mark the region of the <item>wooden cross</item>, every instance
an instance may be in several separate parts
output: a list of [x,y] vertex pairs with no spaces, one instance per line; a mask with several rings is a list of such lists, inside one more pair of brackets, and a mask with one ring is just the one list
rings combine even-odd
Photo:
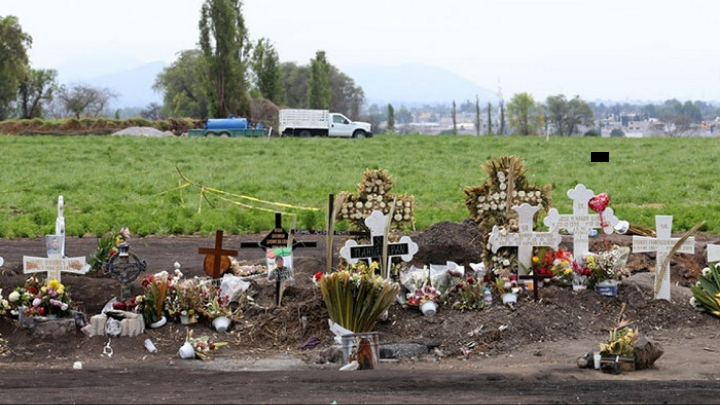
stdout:
[[[204,267],[205,272],[214,279],[219,279],[222,275],[230,266],[230,262],[227,258],[228,255],[235,256],[238,254],[238,250],[222,249],[223,234],[223,230],[217,230],[216,233],[215,244],[215,248],[199,248],[199,254],[205,254]],[[225,259],[225,263],[221,262]]]
[[524,203],[519,206],[514,206],[511,208],[517,212],[519,221],[519,233],[501,233],[498,227],[494,226],[489,238],[493,254],[501,247],[518,247],[518,262],[523,266],[519,266],[518,275],[523,275],[527,274],[526,269],[531,269],[532,251],[534,246],[548,246],[557,249],[562,239],[560,235],[555,231],[547,232],[533,232],[533,219],[535,214],[540,208],[540,206],[534,206]]
[[290,247],[293,251],[295,248],[312,247],[317,247],[317,242],[306,242],[296,241],[290,238],[290,234],[282,228],[282,213],[276,211],[275,216],[275,227],[262,241],[256,242],[241,242],[240,248],[258,247],[264,250],[277,248]]
[[[673,216],[664,215],[656,215],[657,238],[633,236],[632,245],[632,249],[633,253],[648,252],[656,251],[655,289],[654,287],[655,299],[664,299],[670,301],[670,268],[669,261],[665,269],[660,268],[675,244],[677,243],[680,238],[672,238],[671,233]],[[679,253],[694,253],[695,241],[694,237],[689,237],[681,246],[678,250]],[[661,280],[656,279],[662,275]],[[658,280],[660,284],[658,288]]]
[[[345,245],[340,251],[340,255],[350,264],[355,264],[361,259],[366,259],[370,263],[375,259],[380,259],[383,255],[383,251],[384,235],[388,219],[388,216],[383,215],[381,211],[377,210],[364,220],[366,225],[370,230],[372,243],[371,245],[360,245],[354,240],[348,240]],[[389,261],[394,257],[399,257],[406,262],[410,261],[418,251],[418,245],[407,236],[403,236],[397,243],[387,243],[387,256]]]
[[47,276],[46,283],[54,279],[61,283],[61,273],[85,274],[90,269],[85,264],[85,257],[65,258],[46,258],[23,256],[23,273],[26,274],[46,272]]
[[[588,202],[594,195],[593,191],[588,189],[582,184],[578,184],[574,189],[568,190],[567,195],[573,202],[573,214],[570,215],[566,214],[560,215],[557,209],[553,208],[549,210],[546,218],[542,222],[552,231],[558,231],[563,228],[573,235],[573,255],[576,260],[580,260],[584,254],[589,253],[589,232],[593,229],[602,227],[605,234],[611,234],[619,220],[614,214],[613,209],[608,207],[604,210],[602,214],[588,214]],[[603,220],[601,225],[600,215],[602,215]]]
[[551,278],[554,276],[551,274],[547,274],[543,275],[539,274],[539,271],[533,271],[531,275],[519,275],[517,279],[524,280],[528,280],[533,279],[533,285],[534,301],[537,302],[539,301],[539,296],[540,282],[545,279]]
[[720,245],[708,244],[707,247],[707,259],[708,263],[720,261]]

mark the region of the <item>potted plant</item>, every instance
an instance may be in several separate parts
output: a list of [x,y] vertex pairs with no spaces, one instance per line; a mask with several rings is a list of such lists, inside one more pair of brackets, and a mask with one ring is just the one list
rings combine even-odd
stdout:
[[635,369],[634,351],[639,335],[638,328],[631,329],[632,321],[626,320],[622,320],[615,325],[609,332],[609,339],[604,343],[600,343],[600,349],[601,363],[610,363],[612,372],[618,373],[622,370],[631,371]]
[[417,308],[426,316],[433,316],[437,311],[438,304],[442,298],[442,294],[438,290],[427,283],[425,283],[419,288],[415,289],[414,293],[407,293],[407,304]]
[[181,323],[185,325],[197,323],[198,319],[198,308],[202,308],[204,304],[202,293],[202,288],[197,279],[181,279],[176,285],[174,290],[175,296],[174,302],[176,307],[176,312],[178,313]]
[[198,310],[202,315],[211,320],[213,325],[218,332],[226,332],[229,327],[236,312],[230,305],[229,296],[221,294],[219,288],[209,283],[203,283],[201,286],[202,290],[203,304]]
[[493,287],[501,297],[503,304],[507,304],[511,306],[517,302],[518,295],[521,290],[517,283],[517,278],[515,274],[504,275],[496,277],[492,283]]
[[197,338],[193,338],[193,330],[188,330],[185,343],[180,348],[178,353],[181,358],[189,359],[196,358],[203,360],[207,360],[212,358],[212,353],[222,347],[226,346],[228,342],[217,342],[211,343],[208,336],[201,336]]
[[485,301],[484,292],[485,294],[486,284],[480,279],[475,276],[468,276],[464,281],[458,282],[454,288],[458,295],[458,300],[454,302],[453,307],[454,309],[465,310],[479,310],[485,307],[491,303],[491,298],[489,303]]
[[720,264],[710,264],[709,267],[704,268],[698,280],[691,288],[692,296],[689,303],[698,311],[705,312],[716,317],[720,317]]
[[585,259],[585,264],[591,272],[590,280],[590,284],[594,286],[596,291],[603,295],[610,296],[617,296],[620,280],[628,275],[628,273],[624,266],[627,261],[630,251],[630,247],[621,247],[616,245],[610,250],[597,253],[588,253]]

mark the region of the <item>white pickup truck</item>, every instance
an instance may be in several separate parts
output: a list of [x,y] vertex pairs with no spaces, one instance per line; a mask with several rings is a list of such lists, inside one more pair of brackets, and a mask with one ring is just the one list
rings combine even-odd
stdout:
[[279,133],[283,136],[297,136],[304,137],[319,136],[363,138],[372,136],[371,124],[364,122],[356,122],[352,121],[343,115],[338,113],[331,113],[327,110],[293,109],[281,109],[279,112]]

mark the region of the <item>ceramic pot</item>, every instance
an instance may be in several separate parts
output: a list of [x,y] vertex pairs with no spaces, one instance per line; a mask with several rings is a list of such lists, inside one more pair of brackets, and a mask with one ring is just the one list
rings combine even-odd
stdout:
[[155,329],[155,328],[159,328],[165,325],[167,321],[166,317],[164,315],[159,321],[149,324],[149,327]]
[[426,316],[434,316],[437,310],[437,304],[433,301],[426,301],[421,305],[421,309],[422,313]]
[[518,302],[517,301],[517,295],[513,293],[506,293],[501,296],[503,304],[514,303]]
[[227,330],[230,325],[231,321],[229,318],[222,316],[215,318],[212,323],[216,330],[216,331],[221,332],[226,332]]
[[180,348],[178,352],[179,357],[185,359],[191,359],[195,358],[195,352],[193,347],[191,343],[189,342],[185,342]]

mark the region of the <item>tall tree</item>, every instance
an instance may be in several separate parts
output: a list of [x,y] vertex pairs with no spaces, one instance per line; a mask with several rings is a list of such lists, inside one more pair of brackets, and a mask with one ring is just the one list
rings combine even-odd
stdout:
[[394,108],[392,104],[388,104],[387,109],[387,128],[388,132],[393,133],[395,130],[395,112]]
[[313,109],[330,109],[332,100],[332,91],[330,87],[330,65],[326,59],[326,55],[324,51],[318,50],[316,54],[315,58],[311,60],[310,69],[310,79],[308,93],[308,108]]
[[307,104],[308,85],[310,76],[310,70],[308,66],[299,66],[293,62],[285,62],[281,65],[283,72],[283,78],[286,96],[286,102],[289,107],[294,108],[306,108]]
[[242,1],[238,0],[206,0],[201,9],[201,18],[199,22],[200,38],[200,46],[203,54],[206,71],[206,91],[209,102],[210,114],[216,117],[226,117],[231,114],[245,116],[249,116],[250,108],[250,102],[246,76],[248,55],[251,48],[241,10]]
[[59,87],[56,80],[58,71],[50,69],[30,69],[29,74],[24,81],[20,84],[18,94],[18,105],[20,117],[24,119],[37,118],[43,117],[43,105],[52,102],[55,93]]
[[278,105],[285,103],[285,87],[283,81],[283,70],[279,61],[279,57],[277,51],[267,38],[260,38],[254,47],[252,60],[253,84],[263,98],[267,99]]
[[17,98],[19,86],[22,82],[26,81],[29,74],[29,62],[27,54],[27,50],[32,46],[32,40],[31,36],[23,32],[17,17],[11,15],[6,17],[0,16],[0,120],[8,119],[12,114],[13,104]]
[[543,123],[543,119],[542,106],[535,102],[534,98],[529,93],[520,93],[514,95],[508,105],[508,110],[509,122],[512,128],[516,130],[521,135],[529,135],[538,134],[542,131]]
[[481,126],[481,120],[480,116],[481,112],[479,104],[479,98],[476,94],[475,111],[475,122],[476,136],[480,136]]
[[198,49],[181,51],[177,60],[173,62],[171,66],[165,68],[156,78],[152,88],[156,91],[163,93],[163,99],[162,116],[169,117],[176,117],[207,118],[209,114],[209,101],[205,91],[205,84],[202,79],[205,70],[203,62],[203,55]]
[[74,84],[67,88],[62,86],[58,93],[58,98],[66,116],[71,115],[78,119],[83,116],[96,117],[103,113],[111,99],[117,95],[107,88],[99,88],[82,84]]
[[578,132],[578,125],[584,125],[589,126],[593,125],[593,113],[587,102],[584,101],[577,95],[568,102],[568,110],[567,117],[565,121],[565,131],[567,135],[572,135]]
[[455,100],[453,100],[451,112],[452,121],[453,123],[453,127],[452,131],[453,135],[457,135],[458,134],[457,127],[457,111],[456,104]]
[[488,131],[488,135],[492,135],[493,132],[492,127],[492,105],[489,101],[488,103],[487,108],[487,115]]
[[360,113],[360,109],[364,103],[365,99],[364,92],[361,86],[356,86],[354,80],[340,71],[334,66],[329,63],[329,84],[331,92],[331,100],[330,107],[333,111],[342,113],[356,120]]
[[564,125],[568,112],[568,107],[566,97],[561,94],[560,95],[548,96],[546,100],[546,106],[548,121],[553,124],[554,132],[558,135],[562,136],[564,131]]

